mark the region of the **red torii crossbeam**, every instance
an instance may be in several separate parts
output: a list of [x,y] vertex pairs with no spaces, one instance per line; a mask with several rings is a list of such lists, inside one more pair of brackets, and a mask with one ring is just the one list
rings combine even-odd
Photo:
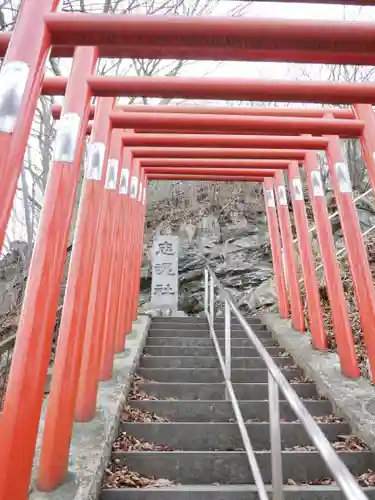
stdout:
[[160,133],[156,134],[136,133],[138,134],[128,134],[123,136],[123,146],[132,147],[138,146],[143,147],[204,147],[227,148],[254,148],[291,149],[324,150],[328,145],[328,139],[323,137],[278,136],[254,135],[256,136],[215,134],[185,134],[181,135],[173,134],[164,134]]
[[205,158],[252,159],[274,159],[297,160],[303,160],[305,156],[305,150],[291,149],[267,149],[227,148],[199,148],[177,147],[173,148],[157,147],[134,147],[130,150],[134,158],[199,158],[203,159]]
[[274,61],[356,64],[364,65],[373,63],[373,54],[375,47],[375,24],[368,22],[316,21],[257,18],[187,17],[177,16],[129,16],[86,14],[77,15],[66,13],[57,13],[45,15],[46,26],[51,35],[51,45],[62,46],[53,56],[67,57],[72,54],[71,46],[98,46],[102,57],[112,57],[166,59]]
[[180,130],[191,129],[207,133],[221,131],[226,132],[242,132],[247,134],[258,133],[277,134],[288,133],[296,135],[300,134],[333,135],[344,137],[359,137],[364,129],[364,122],[359,120],[307,118],[283,117],[271,117],[219,115],[184,115],[164,113],[133,113],[111,112],[111,120],[113,128],[133,129],[137,131],[148,130]]
[[[95,75],[89,77],[87,81],[94,95],[101,96],[148,97],[190,99],[263,101],[268,102],[296,102],[336,104],[371,103],[375,102],[375,84],[371,83],[326,82],[314,81],[266,80],[242,78],[219,78],[207,77],[203,78],[189,77],[160,77],[103,76]],[[43,94],[52,96],[59,95],[64,95],[67,79],[63,77],[45,77],[42,89]],[[343,110],[339,113],[335,110],[336,117],[344,117],[349,111]],[[229,107],[227,112],[233,109]]]
[[[249,116],[269,116],[292,117],[321,118],[327,113],[331,113],[335,118],[348,119],[354,119],[355,115],[352,109],[336,108],[315,108],[301,107],[297,108],[279,107],[263,107],[217,106],[157,105],[141,105],[129,104],[131,105],[118,106],[114,108],[114,111],[132,112],[143,113],[155,113],[200,114],[244,115]],[[52,105],[51,112],[54,119],[59,119],[61,115],[61,105]],[[90,108],[90,119],[94,118],[96,108],[93,104]]]
[[[75,46],[98,46],[102,57],[169,59],[272,61],[372,65],[375,46],[375,24],[368,22],[318,21],[254,18],[230,18],[166,16],[129,16],[86,14],[55,13],[44,16],[48,31],[51,35],[51,45],[55,46],[51,53],[51,57],[71,57]],[[7,33],[0,38],[1,55],[5,54],[11,35]]]
[[201,174],[197,173],[185,174],[181,174],[177,172],[173,174],[171,173],[158,173],[150,172],[146,174],[147,180],[158,180],[171,181],[175,180],[196,181],[222,181],[245,182],[261,182],[265,181],[263,177],[255,177],[247,175],[231,175]]
[[247,168],[248,169],[282,169],[280,170],[287,169],[290,162],[283,160],[251,159],[233,159],[191,158],[144,158],[146,159],[137,158],[142,168],[151,167],[159,167],[163,168],[170,167],[175,169],[190,168],[194,166],[202,169],[209,168],[226,168],[230,174],[229,169]]
[[214,175],[216,174],[220,176],[227,175],[232,175],[247,176],[245,175],[260,177],[274,177],[276,169],[248,168],[234,168],[232,167],[228,168],[216,166],[214,164],[210,167],[201,168],[198,166],[191,166],[175,168],[176,167],[169,167],[149,165],[143,165],[141,161],[142,170],[147,174],[162,173],[174,175],[177,173],[180,174],[191,174]]

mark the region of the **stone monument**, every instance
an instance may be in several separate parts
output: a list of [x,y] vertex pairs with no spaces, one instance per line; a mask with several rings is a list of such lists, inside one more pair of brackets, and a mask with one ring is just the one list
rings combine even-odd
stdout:
[[170,309],[175,312],[178,308],[178,236],[159,236],[154,240],[152,252],[152,275],[151,304],[157,309]]

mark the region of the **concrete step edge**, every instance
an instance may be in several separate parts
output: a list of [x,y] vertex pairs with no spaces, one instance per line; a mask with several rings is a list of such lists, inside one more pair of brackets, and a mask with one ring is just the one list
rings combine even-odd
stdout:
[[[231,491],[257,492],[257,487],[253,484],[235,484],[227,485],[228,484],[215,485],[197,484],[185,485],[178,484],[171,487],[154,488],[150,487],[137,489],[132,488],[106,489],[102,491],[107,492],[115,493],[119,495],[136,491],[143,491],[149,493],[164,491],[162,492],[176,492],[176,493],[184,491],[189,492],[202,492],[206,491],[219,492],[233,492]],[[326,492],[339,490],[338,485],[302,485],[304,484],[294,486],[284,485],[284,492],[318,492],[322,491]],[[367,488],[362,488],[364,491],[375,492],[375,487],[369,487]],[[267,491],[272,492],[272,485],[265,485]]]

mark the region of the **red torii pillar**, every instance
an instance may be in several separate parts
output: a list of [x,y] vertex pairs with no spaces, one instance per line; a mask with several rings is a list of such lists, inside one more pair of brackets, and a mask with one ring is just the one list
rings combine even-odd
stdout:
[[306,170],[308,187],[315,221],[318,239],[326,281],[328,295],[332,313],[332,319],[342,373],[351,378],[358,378],[360,374],[353,337],[350,325],[349,315],[339,268],[336,257],[334,242],[330,221],[329,221],[323,185],[320,172],[317,161],[317,156],[314,151],[307,152],[304,165]]
[[[119,276],[121,272],[121,268],[118,263],[121,262],[121,254],[124,249],[120,245],[122,242],[122,230],[121,226],[123,221],[120,211],[122,207],[120,194],[117,188],[119,168],[121,159],[122,147],[121,139],[122,135],[122,129],[117,129],[112,132],[110,155],[105,186],[106,190],[103,201],[108,203],[107,210],[108,217],[106,223],[109,229],[108,237],[106,242],[107,248],[106,265],[107,269],[103,266],[102,270],[103,278],[108,280],[107,295],[103,294],[103,304],[99,306],[104,309],[103,339],[100,356],[100,380],[107,380],[111,379],[116,340],[116,333],[115,329],[117,321],[119,286]],[[109,176],[112,169],[112,177]]]
[[[92,270],[92,275],[88,281],[89,292],[88,313],[85,328],[85,341],[77,396],[75,417],[78,422],[86,422],[91,420],[95,414],[97,389],[100,366],[101,346],[105,312],[103,304],[108,282],[107,277],[102,271],[107,269],[108,262],[106,253],[108,244],[109,222],[108,205],[107,207],[108,198],[104,196],[107,163],[109,156],[109,148],[110,134],[105,142],[93,142],[93,151],[106,156],[101,174],[92,177],[98,181],[97,186],[99,193],[96,214],[91,220],[95,225],[96,236],[95,243],[95,255]],[[108,108],[112,109],[116,98],[104,98],[108,104]],[[108,125],[108,134],[112,133],[110,119]]]
[[[40,0],[35,10],[35,0],[23,0],[16,24],[0,72],[0,169],[2,181],[0,185],[0,248],[2,247],[5,233],[11,211],[19,177],[23,166],[23,160],[29,134],[42,85],[46,60],[49,52],[50,44],[50,33],[45,27],[45,14],[56,11],[60,0]],[[17,481],[17,489],[26,488]]]
[[90,336],[84,336],[89,317],[89,295],[95,256],[95,246],[98,221],[104,183],[102,179],[108,157],[109,123],[108,115],[113,105],[113,98],[99,98],[98,110],[89,147],[85,178],[82,189],[72,253],[59,334],[59,340],[55,360],[42,446],[38,479],[38,486],[41,490],[50,491],[59,485],[66,475],[70,442],[79,381],[83,382],[91,376],[87,364],[82,359],[83,353],[87,354],[90,344]]
[[[86,132],[91,94],[82,76],[91,72],[95,66],[97,55],[95,48],[80,48],[76,51],[68,86],[61,126],[57,134],[55,155],[47,186],[36,242],[29,271],[27,287],[22,309],[0,428],[1,445],[0,450],[0,497],[22,497],[27,495],[48,366],[54,326],[68,239]],[[18,475],[17,470],[23,473]]]
[[280,226],[281,236],[283,246],[285,261],[286,278],[287,282],[291,305],[292,322],[295,329],[301,332],[305,331],[305,325],[302,301],[299,285],[299,279],[296,258],[293,243],[293,237],[291,229],[290,220],[287,197],[283,175],[283,171],[278,171],[275,175],[275,187]]
[[318,285],[315,268],[315,261],[312,250],[309,234],[309,230],[304,199],[304,194],[297,162],[292,162],[289,166],[288,172],[290,188],[290,193],[292,202],[297,235],[302,272],[305,288],[310,330],[312,337],[312,344],[314,348],[322,350],[327,348],[327,341],[325,332],[322,312]]
[[371,375],[371,379],[375,382],[375,339],[373,334],[373,330],[375,322],[375,292],[367,255],[352,194],[352,187],[348,167],[343,157],[340,143],[338,137],[330,137],[327,152],[327,158],[330,171],[330,178],[334,191],[337,204],[342,229],[347,249],[349,263],[353,279],[353,285],[360,314],[361,326],[363,331],[369,362]]
[[269,178],[264,178],[264,194],[267,217],[268,228],[271,248],[275,280],[275,285],[278,302],[279,312],[282,317],[288,318],[289,314],[289,302],[286,287],[281,248],[280,237],[275,201],[273,180]]
[[133,204],[135,202],[130,199],[130,180],[133,174],[133,158],[131,152],[126,148],[123,149],[122,168],[121,172],[123,183],[120,189],[123,196],[122,206],[124,213],[123,240],[120,279],[119,299],[118,304],[116,331],[116,341],[115,348],[116,352],[122,352],[124,348],[126,335],[130,329],[131,322],[128,320],[129,314],[128,310],[129,306],[129,276],[131,272],[130,260],[134,250],[133,243],[134,233]]

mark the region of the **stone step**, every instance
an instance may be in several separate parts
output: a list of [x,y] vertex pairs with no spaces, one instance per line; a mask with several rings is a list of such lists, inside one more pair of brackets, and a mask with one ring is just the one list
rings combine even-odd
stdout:
[[[219,362],[216,356],[207,357],[207,356],[196,357],[192,356],[182,356],[178,357],[168,356],[142,356],[140,362],[140,367],[157,368],[211,368],[219,367]],[[232,369],[239,368],[264,368],[264,361],[259,357],[237,357],[232,359]],[[273,357],[273,361],[279,366],[295,365],[294,358],[287,356],[289,357]]]
[[[139,439],[144,438],[147,442],[162,445],[166,445],[174,451],[235,451],[244,450],[243,443],[237,423],[220,423],[216,422],[206,423],[121,423],[120,432],[124,432]],[[300,423],[284,423],[280,423],[282,449],[298,446],[312,445],[311,439]],[[247,423],[246,428],[254,450],[270,450],[270,423]],[[327,423],[318,425],[331,442],[338,440],[340,435],[350,435],[350,427],[344,423]]]
[[[215,347],[201,347],[193,346],[195,347],[173,346],[146,346],[144,349],[144,354],[152,356],[194,356],[215,357],[216,355]],[[231,349],[232,357],[257,357],[258,353],[255,348],[235,347]],[[279,347],[266,347],[268,352],[272,357],[285,351]]]
[[[196,330],[172,328],[150,328],[148,332],[148,338],[159,337],[181,337],[208,338],[210,337],[210,333],[208,329],[202,329]],[[253,328],[253,330],[259,338],[272,338],[271,334],[266,330],[262,328]],[[246,333],[243,329],[231,329],[232,336],[236,338],[240,338],[247,339],[248,337]],[[218,338],[224,337],[225,333],[224,329],[215,328],[215,332]]]
[[[183,337],[153,337],[147,339],[147,346],[179,346],[192,347],[196,346],[201,347],[212,347],[213,343],[212,339],[208,337],[207,338]],[[232,347],[252,347],[253,345],[250,339],[242,338],[231,338],[231,343]],[[271,338],[264,339],[260,339],[263,345],[271,347],[274,346],[278,346],[277,342]],[[219,338],[219,342],[220,346],[224,346],[225,341],[224,338]]]
[[[131,406],[145,410],[154,413],[158,416],[167,418],[171,421],[180,422],[225,422],[234,421],[235,419],[230,401],[201,401],[178,401],[156,400],[139,400],[130,402]],[[268,401],[260,400],[247,401],[243,400],[239,404],[244,420],[257,419],[261,421],[269,421],[269,405]],[[327,400],[314,400],[304,399],[303,403],[309,412],[315,417],[319,417],[333,413],[332,404]],[[280,401],[279,405],[280,409],[280,418],[291,421],[296,420],[296,416],[287,401]]]
[[[152,317],[152,324],[163,323],[175,323],[180,325],[188,323],[199,324],[207,324],[207,317],[200,317],[200,318],[192,316],[188,317]],[[244,319],[250,324],[261,324],[260,318],[256,317],[249,316]],[[215,318],[215,322],[220,323],[224,323],[225,319],[224,316],[218,316]],[[234,324],[240,324],[238,319],[232,315],[231,322]]]
[[[143,475],[167,479],[183,484],[241,484],[254,483],[247,456],[245,452],[189,451],[164,452],[144,451],[142,452],[113,452],[113,457],[120,466],[126,462],[127,466]],[[318,452],[310,452],[282,451],[283,479],[285,484],[291,478],[296,482],[308,482],[332,476]],[[362,451],[360,452],[339,452],[338,456],[354,475],[362,474],[369,469],[374,469],[374,455],[370,452]],[[256,451],[255,455],[265,484],[271,484],[271,453],[267,451]]]
[[[220,368],[201,368],[192,370],[188,368],[157,368],[153,369],[147,368],[141,368],[137,371],[139,375],[150,381],[161,382],[206,383],[210,382],[214,383],[223,382],[223,375]],[[266,383],[268,379],[268,373],[267,369],[232,369],[231,379],[233,383]],[[290,380],[303,375],[302,369],[290,369],[283,372],[287,379]]]
[[[256,486],[251,484],[235,485],[178,485],[166,488],[150,487],[145,489],[133,488],[104,490],[100,496],[100,500],[259,500]],[[336,486],[326,485],[317,486],[303,485],[297,486],[285,486],[283,492],[284,496],[284,500],[344,500],[340,491]],[[375,488],[364,488],[363,490],[370,500],[375,500]],[[271,499],[272,491],[272,487],[268,485],[267,490]]]
[[[224,383],[169,383],[147,382],[138,384],[139,389],[149,395],[161,399],[166,399],[170,398],[178,400],[221,400],[225,398],[225,387]],[[268,383],[256,383],[252,384],[244,383],[236,383],[232,385],[239,400],[268,400]],[[311,383],[297,383],[291,385],[300,397],[311,399],[317,397],[318,395],[315,385]],[[284,399],[284,395],[280,394],[280,399]]]
[[[188,331],[204,331],[208,332],[209,328],[208,324],[196,325],[184,324],[186,325],[164,324],[155,324],[155,325],[151,324],[150,330],[165,330]],[[259,324],[250,325],[254,331],[267,331],[266,326]],[[225,323],[214,323],[215,330],[224,331],[225,329]],[[243,327],[239,324],[231,324],[231,331],[243,331]]]

